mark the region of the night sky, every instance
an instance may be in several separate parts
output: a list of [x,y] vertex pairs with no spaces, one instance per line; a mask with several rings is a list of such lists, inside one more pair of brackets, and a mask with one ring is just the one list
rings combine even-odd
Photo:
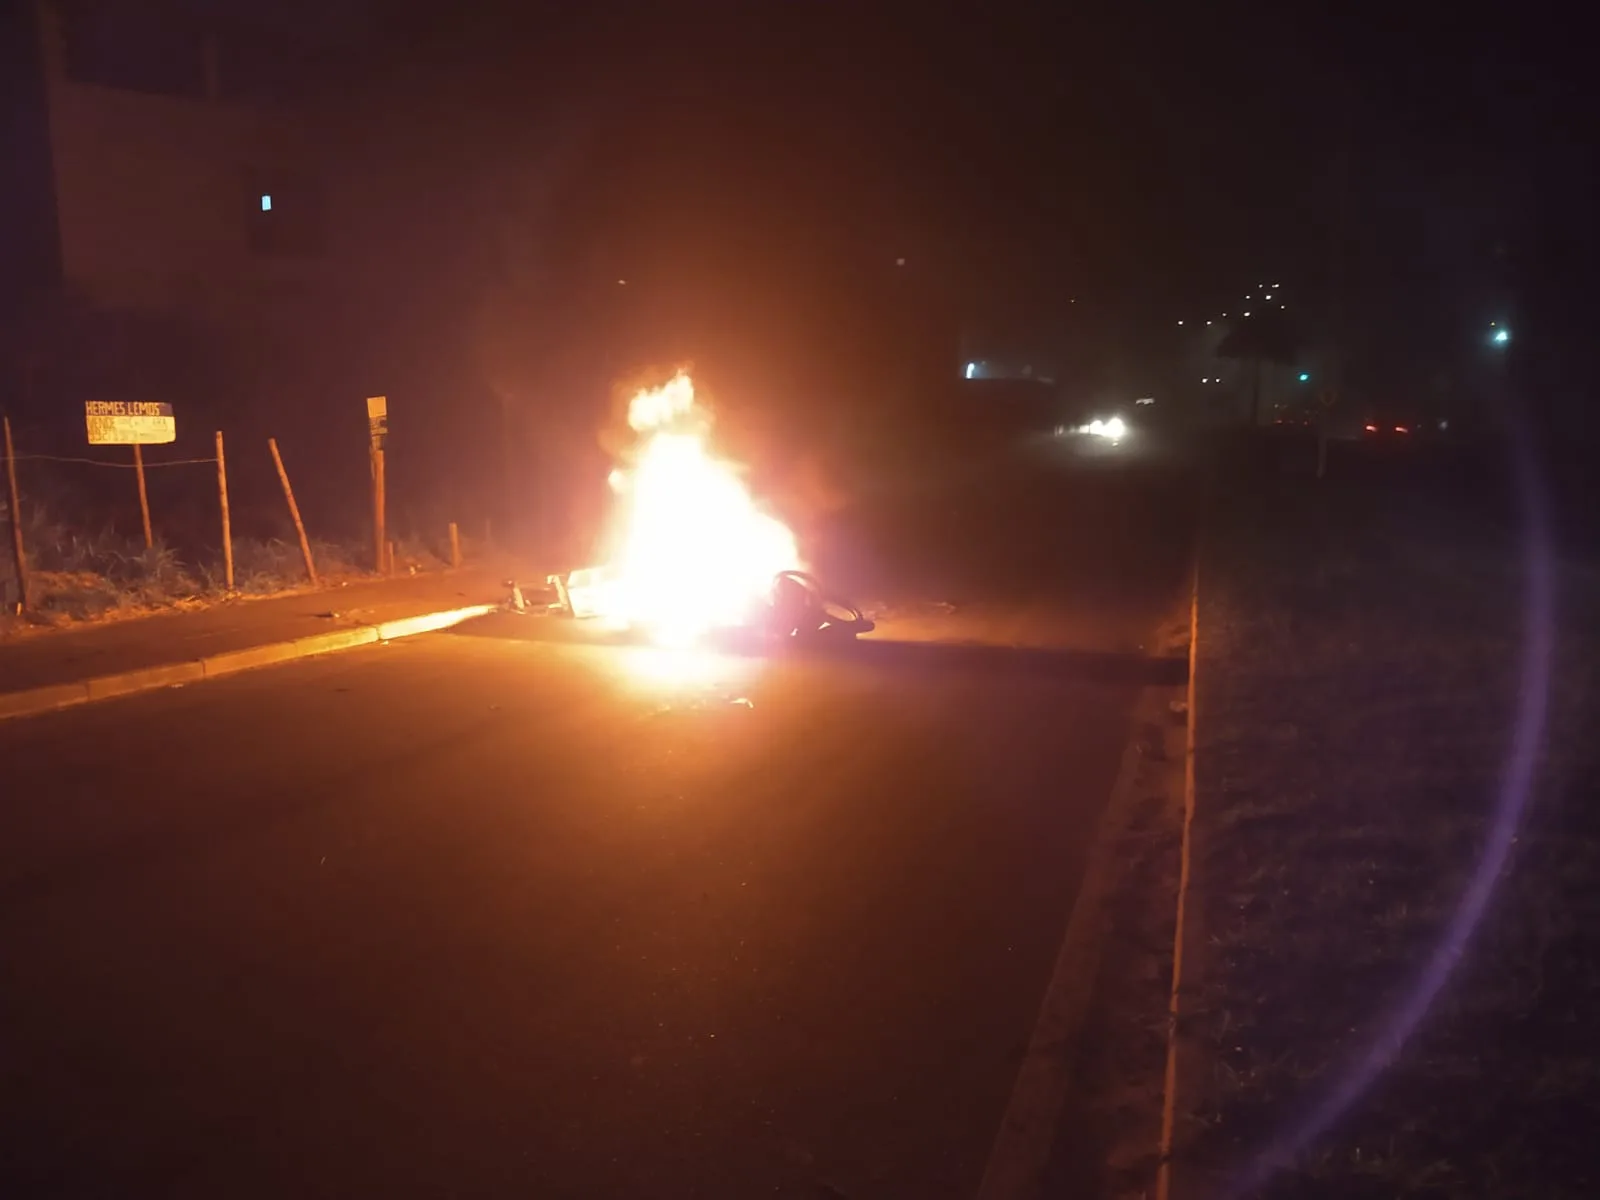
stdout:
[[[486,292],[533,279],[560,303],[540,323],[550,344],[573,344],[577,330],[632,331],[574,372],[691,350],[797,362],[830,347],[847,363],[901,336],[943,346],[972,331],[1047,342],[1064,328],[1133,360],[1166,352],[1176,320],[1226,312],[1261,280],[1283,280],[1306,319],[1325,327],[1337,292],[1373,378],[1434,375],[1467,362],[1489,319],[1513,320],[1546,377],[1575,378],[1587,317],[1585,271],[1595,263],[1593,170],[1584,140],[1591,109],[1576,37],[1532,11],[1433,18],[1345,6],[1148,6],[481,3],[471,6],[176,0],[210,20],[258,31],[232,44],[273,49],[260,64],[239,57],[237,70],[265,70],[285,44],[299,57],[279,60],[373,183],[369,224],[382,232],[383,291],[400,308],[405,342],[481,305]],[[529,243],[513,254],[506,230]]]
[[974,299],[1023,294],[1047,303],[1075,295],[1157,311],[1213,302],[1264,271],[1322,287],[1330,271],[1344,173],[1357,288],[1503,289],[1527,262],[1552,193],[1581,194],[1589,186],[1579,148],[1581,102],[1559,28],[1530,21],[1365,21],[1345,7],[1337,19],[1267,5],[1218,9],[1184,5],[1052,14],[1048,7],[749,5],[478,6],[468,18],[441,10],[344,23],[362,31],[362,58],[391,86],[404,77],[417,102],[455,107],[454,135],[480,140],[487,155],[564,145],[552,162],[635,271],[717,262],[767,275],[820,255],[910,257]]
[[[1344,345],[1347,392],[1362,404],[1509,401],[1554,426],[1548,444],[1569,448],[1590,430],[1596,192],[1589,138],[1594,110],[1581,38],[1532,10],[1431,19],[1335,6],[1143,6],[565,3],[391,4],[367,0],[166,0],[172,29],[129,0],[126,27],[152,39],[148,57],[113,29],[104,46],[131,69],[160,67],[162,45],[195,77],[197,29],[221,28],[229,84],[301,104],[330,153],[329,177],[355,198],[355,238],[339,232],[329,268],[340,273],[289,355],[256,348],[241,367],[203,339],[164,376],[116,378],[122,388],[169,396],[244,436],[269,433],[296,447],[320,443],[329,411],[345,422],[327,444],[360,455],[362,410],[347,398],[383,393],[394,399],[396,476],[425,496],[464,486],[462,465],[513,444],[555,492],[603,474],[590,460],[620,382],[690,363],[725,411],[742,404],[788,426],[795,445],[835,415],[923,400],[930,384],[953,385],[963,360],[993,352],[1044,363],[1071,402],[1158,392],[1195,399],[1186,323],[1232,311],[1263,281],[1283,282],[1313,365]],[[1509,351],[1487,348],[1489,321],[1517,330]],[[361,485],[360,460],[316,472]],[[57,409],[41,398],[41,429]]]

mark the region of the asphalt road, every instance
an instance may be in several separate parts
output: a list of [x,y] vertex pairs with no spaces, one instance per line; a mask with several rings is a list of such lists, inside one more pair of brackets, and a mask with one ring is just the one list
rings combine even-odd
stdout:
[[[974,1192],[1028,1039],[1126,736],[1140,669],[1084,671],[1084,656],[1003,650],[1026,669],[932,653],[665,662],[649,653],[549,642],[544,618],[501,616],[440,634],[0,726],[0,1048],[0,1192],[6,1195],[960,1197]],[[1137,553],[1121,542],[1122,586],[1083,587],[1077,609],[1044,571],[1028,604],[997,584],[1012,576],[985,562],[1006,644],[1037,628],[1080,650],[1115,649],[1162,612],[1181,566],[1180,539],[1149,537]],[[1016,530],[1025,560],[1062,551]]]

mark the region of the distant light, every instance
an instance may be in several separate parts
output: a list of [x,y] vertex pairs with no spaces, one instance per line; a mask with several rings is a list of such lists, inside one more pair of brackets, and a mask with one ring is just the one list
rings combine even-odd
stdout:
[[1242,317],[1248,318],[1251,316],[1251,312],[1247,310],[1242,313]]
[[1268,302],[1272,301],[1272,295],[1269,291],[1264,297],[1264,300]]
[[620,278],[617,280],[618,286],[626,286],[628,280]]
[[1210,382],[1209,377],[1202,377],[1201,381],[1203,385]]
[[1275,283],[1271,286],[1274,291],[1281,289],[1281,284]]
[[1208,320],[1204,323],[1208,326],[1212,325],[1212,320]]
[[1092,435],[1101,437],[1114,442],[1119,440],[1127,433],[1127,427],[1120,417],[1113,417],[1108,420],[1094,419],[1083,429]]
[[1185,322],[1181,319],[1177,321],[1177,326],[1182,326]]
[[1409,432],[1408,428],[1402,425],[1396,425],[1394,428],[1394,432],[1403,434]]
[[1298,377],[1299,381],[1303,383],[1309,381],[1310,377],[1309,373],[1301,372]]
[[1500,328],[1495,331],[1491,339],[1496,345],[1504,345],[1508,343],[1510,339],[1510,334],[1508,329]]
[[1374,424],[1369,423],[1364,426],[1366,432],[1376,432],[1377,426]]
[[262,194],[260,197],[260,209],[263,213],[272,211],[273,201],[271,194]]
[[1136,405],[1152,405],[1156,402],[1153,397],[1142,397],[1135,400]]
[[896,257],[896,265],[899,267],[904,267],[906,264],[906,259],[903,257]]
[[965,373],[965,378],[969,380],[974,379],[977,367],[976,362],[970,362],[966,364]]

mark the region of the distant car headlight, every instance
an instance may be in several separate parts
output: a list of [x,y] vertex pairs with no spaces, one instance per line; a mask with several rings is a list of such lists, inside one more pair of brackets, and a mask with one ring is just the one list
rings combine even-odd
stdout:
[[1119,417],[1113,417],[1108,420],[1095,419],[1081,429],[1082,431],[1112,441],[1119,441],[1127,434],[1127,427],[1124,421]]

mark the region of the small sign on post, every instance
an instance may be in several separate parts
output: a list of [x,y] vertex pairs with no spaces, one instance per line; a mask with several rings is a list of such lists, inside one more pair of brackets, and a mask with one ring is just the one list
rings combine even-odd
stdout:
[[368,397],[366,402],[369,424],[369,435],[372,442],[379,449],[383,448],[387,433],[387,399],[384,395],[375,397]]
[[388,543],[386,529],[386,489],[384,451],[387,429],[387,400],[385,396],[367,397],[366,403],[369,422],[369,449],[373,494],[375,571],[382,575],[388,566]]
[[156,402],[85,401],[85,416],[89,445],[132,445],[144,541],[147,550],[153,547],[153,536],[141,446],[147,444],[167,444],[175,441],[175,419],[171,403]]

